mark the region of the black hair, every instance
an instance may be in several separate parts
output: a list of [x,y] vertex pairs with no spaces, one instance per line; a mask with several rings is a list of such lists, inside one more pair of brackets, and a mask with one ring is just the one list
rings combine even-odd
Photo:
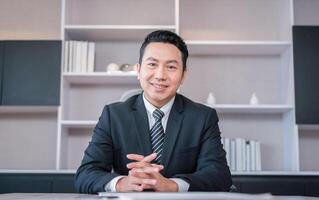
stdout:
[[171,44],[175,46],[180,50],[182,58],[183,66],[183,71],[187,70],[186,69],[186,65],[188,56],[188,50],[186,45],[183,39],[175,33],[170,31],[164,30],[157,30],[148,34],[143,43],[140,49],[139,62],[140,65],[142,62],[143,57],[145,49],[147,45],[153,42],[158,42],[167,43]]

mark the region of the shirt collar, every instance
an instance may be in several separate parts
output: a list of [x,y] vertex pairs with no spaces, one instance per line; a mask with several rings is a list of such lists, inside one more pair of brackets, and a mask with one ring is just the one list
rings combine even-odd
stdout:
[[[164,116],[168,116],[169,113],[173,105],[175,99],[175,95],[170,101],[160,108],[160,110],[164,112]],[[148,101],[145,97],[144,91],[143,93],[143,98],[144,104],[148,113],[151,115],[152,115],[152,114],[157,108]]]

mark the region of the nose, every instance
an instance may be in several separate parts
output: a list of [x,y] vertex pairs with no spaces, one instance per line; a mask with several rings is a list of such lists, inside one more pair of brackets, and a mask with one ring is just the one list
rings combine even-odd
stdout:
[[165,67],[163,66],[159,66],[156,70],[155,74],[155,78],[158,80],[165,80],[166,78],[166,74]]

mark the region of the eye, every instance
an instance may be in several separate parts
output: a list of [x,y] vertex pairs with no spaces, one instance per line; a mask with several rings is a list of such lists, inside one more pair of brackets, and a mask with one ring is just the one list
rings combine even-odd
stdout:
[[178,68],[177,67],[173,65],[169,65],[168,68],[169,71],[174,71]]
[[152,62],[148,63],[147,62],[147,66],[152,67],[150,68],[155,68],[157,66],[156,63]]

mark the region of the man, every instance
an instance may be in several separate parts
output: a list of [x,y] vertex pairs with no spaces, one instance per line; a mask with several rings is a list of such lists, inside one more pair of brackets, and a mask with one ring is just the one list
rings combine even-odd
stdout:
[[113,192],[144,191],[148,190],[163,192],[208,191],[228,191],[232,183],[230,172],[225,159],[225,152],[222,147],[217,115],[214,109],[195,103],[183,96],[176,93],[186,76],[186,65],[188,54],[187,46],[179,36],[169,31],[155,31],[148,35],[141,47],[139,61],[137,65],[138,79],[143,90],[141,94],[134,96],[123,102],[106,105],[96,126],[90,143],[85,152],[84,157],[75,177],[75,184],[77,191],[85,193],[95,193],[105,191]]

